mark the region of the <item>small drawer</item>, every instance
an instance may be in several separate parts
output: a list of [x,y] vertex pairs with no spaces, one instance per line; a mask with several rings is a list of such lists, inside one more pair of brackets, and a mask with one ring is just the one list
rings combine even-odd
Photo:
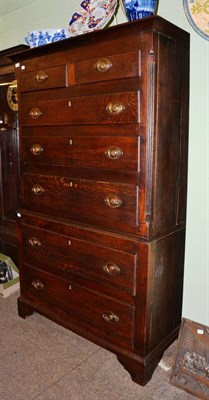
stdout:
[[[67,279],[73,274],[83,276],[87,278],[109,286],[115,288],[125,291],[132,295],[135,295],[136,289],[136,281],[135,277],[136,271],[136,263],[137,255],[132,253],[125,252],[121,246],[121,252],[115,249],[97,245],[94,243],[78,239],[74,237],[56,234],[52,232],[25,225],[22,225],[23,238],[24,258],[25,263],[33,265]],[[115,291],[115,296],[117,295],[117,291]]]
[[79,325],[80,328],[96,336],[109,341],[113,343],[122,344],[127,348],[131,348],[133,344],[133,331],[134,307],[130,305],[118,302],[95,292],[89,291],[83,287],[74,284],[68,280],[61,279],[53,275],[25,265],[25,272],[22,273],[21,292],[22,296],[30,300],[38,306],[58,316],[73,325]]
[[21,124],[25,126],[41,126],[60,125],[105,124],[119,123],[120,124],[138,123],[140,113],[139,92],[121,92],[123,93],[89,96],[85,96],[34,102],[22,103],[20,109],[19,116]]
[[24,165],[35,164],[56,165],[80,168],[92,168],[101,169],[124,170],[132,172],[138,172],[139,168],[139,138],[129,137],[78,137],[74,136],[66,137],[60,137],[39,136],[35,138],[28,136],[26,136],[23,141],[22,148],[22,157]]
[[20,75],[20,88],[21,92],[37,91],[42,90],[48,89],[57,88],[67,87],[68,83],[68,79],[67,66],[62,64],[61,66],[43,69],[30,72],[25,72]]
[[114,231],[121,230],[127,232],[135,232],[137,217],[137,206],[136,208],[138,194],[136,186],[125,184],[111,184],[104,182],[81,179],[71,179],[66,177],[43,175],[29,174],[25,174],[24,179],[22,203],[23,208],[47,215],[88,224],[95,226],[107,227]]
[[[116,79],[123,79],[142,75],[141,74],[141,52],[133,51],[131,52],[113,55],[109,55],[81,62],[75,63],[75,80],[76,84],[81,84],[100,81],[104,81]],[[72,81],[72,77],[71,68],[69,70],[69,86]]]

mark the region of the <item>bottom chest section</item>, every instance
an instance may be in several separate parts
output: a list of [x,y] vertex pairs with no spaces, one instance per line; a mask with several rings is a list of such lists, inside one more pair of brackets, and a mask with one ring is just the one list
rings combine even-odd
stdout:
[[40,312],[52,319],[61,319],[63,325],[67,322],[69,327],[93,337],[132,350],[134,341],[135,302],[139,264],[138,245],[136,240],[102,231],[94,230],[35,217],[23,215],[20,222],[21,240],[21,268],[20,272],[21,290],[21,296]]
[[38,312],[86,338],[116,353],[126,353],[139,356],[139,362],[153,352],[157,346],[160,350],[162,344],[165,340],[169,343],[171,337],[175,337],[181,316],[185,230],[181,230],[147,243],[130,236],[114,234],[108,231],[92,229],[62,222],[58,220],[40,217],[36,214],[23,211],[20,221],[20,233],[21,263],[20,272],[21,294],[19,301],[19,315],[25,317],[34,311]]

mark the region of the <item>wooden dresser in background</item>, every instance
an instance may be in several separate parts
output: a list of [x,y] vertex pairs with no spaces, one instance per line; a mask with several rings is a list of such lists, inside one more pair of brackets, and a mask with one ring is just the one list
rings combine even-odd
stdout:
[[16,213],[19,206],[19,166],[18,155],[19,147],[18,132],[17,115],[18,103],[16,93],[17,95],[17,89],[14,64],[10,58],[10,55],[28,48],[28,46],[21,45],[0,51],[0,252],[7,255],[18,265],[17,233],[16,224]]
[[150,378],[164,351],[177,336],[181,317],[185,236],[187,172],[188,99],[189,71],[189,34],[159,17],[154,17],[125,24],[26,51],[15,57],[18,84],[20,136],[21,180],[21,205],[18,216],[21,263],[20,267],[21,293],[18,301],[19,315],[23,318],[35,311],[51,319],[116,354],[119,360],[130,373],[134,381],[144,386]]

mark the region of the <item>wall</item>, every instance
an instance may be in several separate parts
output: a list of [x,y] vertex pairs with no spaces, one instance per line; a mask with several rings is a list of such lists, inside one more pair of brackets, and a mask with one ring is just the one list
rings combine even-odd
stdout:
[[190,119],[189,142],[189,171],[187,225],[186,256],[185,265],[185,274],[183,315],[188,318],[209,325],[209,161],[209,69],[209,42],[198,35],[189,24],[186,18],[181,0],[160,0],[160,5],[158,10],[158,14],[166,18],[177,25],[190,32],[191,43],[190,66]]
[[[191,33],[191,60],[190,111],[189,169],[188,203],[185,272],[183,316],[198,322],[209,325],[209,225],[209,143],[209,42],[198,35],[189,24],[184,13],[182,0],[160,0],[158,14]],[[1,0],[0,19],[0,48],[3,49],[24,43],[24,38],[29,30],[44,27],[67,27],[72,14],[80,3],[80,0],[9,0]],[[124,22],[127,20],[120,9],[112,24]]]

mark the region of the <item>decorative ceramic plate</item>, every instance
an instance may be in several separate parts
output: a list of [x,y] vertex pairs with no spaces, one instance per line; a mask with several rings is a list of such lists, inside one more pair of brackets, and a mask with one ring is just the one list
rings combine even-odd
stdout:
[[195,31],[201,36],[207,40],[209,40],[209,0],[183,0],[184,7],[185,11],[185,13],[189,22]]
[[117,4],[117,0],[86,0],[82,1],[76,12],[74,12],[69,23],[69,28],[70,36],[74,36],[101,29],[105,27],[112,17],[115,11]]

